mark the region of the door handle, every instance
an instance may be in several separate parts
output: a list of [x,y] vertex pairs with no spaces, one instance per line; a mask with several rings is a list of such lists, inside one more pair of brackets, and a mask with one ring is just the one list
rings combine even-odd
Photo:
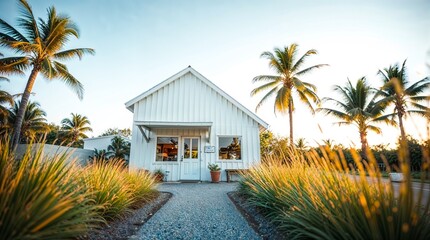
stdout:
[[181,162],[182,162],[184,157],[183,156],[182,154],[181,158]]

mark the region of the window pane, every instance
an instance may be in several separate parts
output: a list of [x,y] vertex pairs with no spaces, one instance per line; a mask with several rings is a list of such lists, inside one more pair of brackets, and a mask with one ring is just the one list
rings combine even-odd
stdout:
[[241,137],[237,136],[233,136],[235,137],[219,137],[219,159],[226,160],[241,160]]
[[178,147],[178,138],[176,137],[157,137],[156,162],[157,161],[177,161]]
[[192,158],[194,159],[198,159],[198,139],[192,139]]
[[185,138],[184,141],[184,158],[190,158],[190,140],[189,138]]

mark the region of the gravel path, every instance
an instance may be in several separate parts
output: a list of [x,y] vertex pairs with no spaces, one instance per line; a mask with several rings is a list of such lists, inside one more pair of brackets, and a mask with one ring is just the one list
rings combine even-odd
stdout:
[[229,199],[226,193],[236,190],[238,184],[226,183],[213,184],[209,183],[166,183],[159,186],[159,190],[173,193],[172,198],[146,223],[142,227],[135,236],[139,239],[261,239],[248,224]]

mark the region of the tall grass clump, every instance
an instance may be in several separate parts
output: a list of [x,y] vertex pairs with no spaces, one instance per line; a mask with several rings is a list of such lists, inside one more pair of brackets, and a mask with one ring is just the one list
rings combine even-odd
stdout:
[[147,171],[137,170],[130,170],[127,175],[127,181],[129,185],[132,190],[132,197],[134,200],[131,207],[134,208],[138,208],[142,204],[148,201],[157,195],[155,189],[156,181],[154,177],[151,173]]
[[147,173],[130,172],[125,166],[123,159],[110,159],[109,161],[97,160],[97,159],[83,169],[81,171],[81,178],[90,193],[90,197],[95,203],[99,207],[98,212],[105,220],[112,220],[123,217],[130,209],[138,203],[147,200],[153,196],[155,184],[153,178]]
[[84,236],[91,230],[98,228],[108,221],[122,217],[133,208],[139,207],[143,203],[155,196],[155,183],[150,173],[129,171],[124,165],[124,160],[114,159],[107,162],[97,161],[84,167],[77,165],[70,157],[70,153],[59,153],[52,155],[45,155],[43,151],[43,144],[36,147],[30,145],[22,156],[17,157],[10,147],[8,139],[4,138],[0,140],[0,239],[74,239]]
[[[406,151],[399,151],[399,159],[403,159],[399,170],[405,175],[405,181],[400,184],[400,189],[397,193],[392,184],[387,180],[383,180],[375,160],[369,151],[369,161],[362,161],[360,157],[356,152],[352,151],[354,162],[353,166],[347,164],[342,151],[336,152],[322,149],[322,155],[318,155],[315,151],[304,153],[291,149],[285,149],[275,156],[267,156],[261,165],[250,169],[249,173],[243,176],[240,186],[240,190],[247,198],[250,205],[258,207],[288,238],[297,239],[430,239],[430,217],[429,210],[430,200],[423,198],[424,188],[423,182],[419,194],[414,196]],[[429,158],[425,155],[423,166],[428,171]],[[360,176],[352,176],[351,171],[355,171],[355,167],[360,172]]]
[[69,155],[64,153],[49,157],[45,156],[41,147],[35,151],[27,150],[17,162],[7,139],[2,138],[0,142],[0,239],[59,239],[74,238],[83,234],[90,228],[102,221],[101,217],[95,211],[97,207],[90,198],[86,187],[76,182],[67,162]]

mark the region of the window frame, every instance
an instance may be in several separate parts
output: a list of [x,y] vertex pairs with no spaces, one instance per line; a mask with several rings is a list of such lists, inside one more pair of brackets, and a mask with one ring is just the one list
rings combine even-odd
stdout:
[[[155,146],[154,150],[153,163],[158,164],[178,164],[179,162],[180,151],[181,137],[178,135],[158,135],[154,138],[155,140]],[[176,161],[157,161],[157,154],[158,142],[158,138],[167,138],[165,137],[176,138],[177,138],[178,142],[177,152],[177,156]]]
[[[217,157],[216,155],[217,162],[221,162],[225,163],[232,162],[243,162],[243,136],[241,135],[217,135],[216,151]],[[220,147],[220,138],[236,138],[234,137],[240,138],[240,153],[241,159],[221,159],[219,153]]]

